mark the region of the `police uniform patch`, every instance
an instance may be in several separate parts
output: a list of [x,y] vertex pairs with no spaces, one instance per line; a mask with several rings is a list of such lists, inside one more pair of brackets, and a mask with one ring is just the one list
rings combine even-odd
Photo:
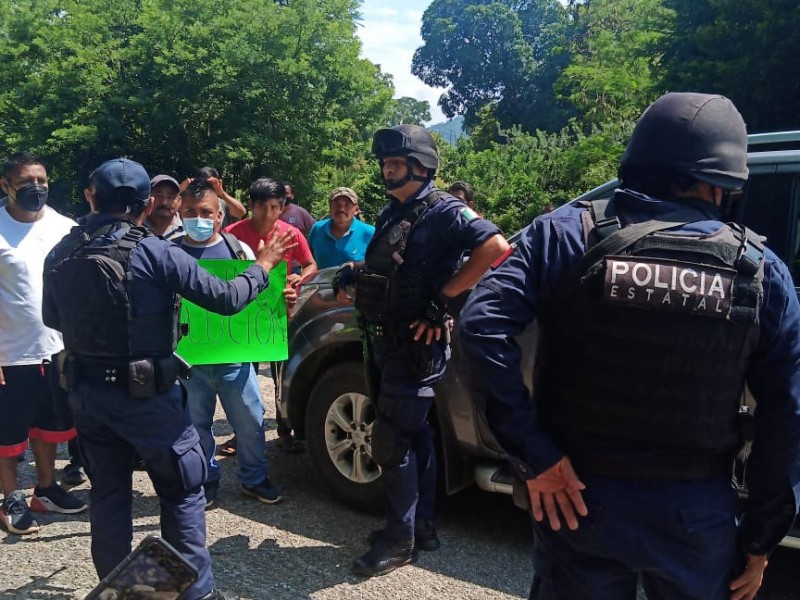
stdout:
[[736,270],[693,263],[646,257],[636,260],[629,256],[610,256],[605,258],[605,271],[603,297],[609,303],[633,306],[666,312],[690,314],[725,319],[729,317],[732,305],[732,290]]
[[466,221],[470,222],[480,217],[469,207],[465,206],[465,207],[461,208],[459,212]]

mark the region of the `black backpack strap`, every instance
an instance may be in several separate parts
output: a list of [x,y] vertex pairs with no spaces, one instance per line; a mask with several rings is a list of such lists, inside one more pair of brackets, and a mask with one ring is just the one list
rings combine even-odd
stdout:
[[740,244],[735,265],[738,271],[748,275],[753,276],[758,272],[764,259],[765,253],[765,244],[766,239],[748,228],[742,225],[734,223],[728,223],[735,236],[740,240]]
[[410,223],[412,232],[416,225],[429,209],[443,197],[449,194],[439,189],[433,189],[430,193],[423,198],[421,202],[414,207],[404,220],[408,221]]
[[601,240],[606,238],[620,230],[622,227],[610,198],[592,201],[589,206],[589,210],[594,224],[594,229]]
[[[239,240],[231,233],[220,231],[219,233],[226,244],[229,250],[237,259],[246,260],[247,258],[246,254]],[[168,240],[178,245],[182,245],[186,237],[184,233]]]
[[247,259],[245,252],[241,243],[233,234],[226,232],[220,232],[220,234],[224,240],[228,247],[231,252],[235,255],[237,259],[243,260]]
[[130,263],[130,258],[133,251],[141,242],[145,238],[153,234],[150,230],[142,226],[136,226],[126,221],[122,223],[122,227],[127,227],[128,229],[124,235],[119,239],[109,251],[109,256],[123,265],[125,269],[127,276],[130,280],[131,275],[129,267]]

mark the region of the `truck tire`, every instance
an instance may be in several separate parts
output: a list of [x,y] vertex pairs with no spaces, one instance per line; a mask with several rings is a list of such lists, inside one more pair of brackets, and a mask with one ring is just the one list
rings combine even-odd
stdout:
[[306,444],[315,468],[324,482],[340,500],[349,506],[370,511],[379,511],[383,505],[383,489],[380,481],[381,469],[371,459],[371,434],[376,415],[375,406],[367,395],[364,368],[360,362],[349,361],[337,365],[326,371],[311,391],[306,418]]

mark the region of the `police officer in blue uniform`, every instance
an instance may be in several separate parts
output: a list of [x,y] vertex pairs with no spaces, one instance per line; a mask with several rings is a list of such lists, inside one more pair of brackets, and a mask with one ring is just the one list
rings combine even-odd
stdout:
[[63,386],[70,390],[69,399],[81,440],[80,449],[90,481],[92,556],[99,578],[106,577],[131,550],[132,472],[136,453],[142,457],[161,504],[161,534],[196,567],[200,577],[184,596],[188,600],[226,598],[215,586],[206,543],[203,485],[207,466],[196,429],[191,424],[182,387],[176,381],[182,365],[173,353],[178,339],[179,295],[209,310],[230,315],[246,307],[268,284],[268,271],[280,261],[289,244],[285,236],[259,250],[257,262],[229,283],[211,276],[177,245],[155,236],[141,225],[153,206],[148,175],[140,164],[123,158],[105,162],[91,175],[95,185],[93,204],[97,211],[56,246],[45,263],[43,322],[63,333],[66,351],[58,359]]
[[[479,283],[461,314],[461,335],[475,378],[475,392],[485,397],[487,418],[520,480],[525,481],[534,519],[534,577],[531,599],[635,599],[638,576],[650,599],[753,599],[760,585],[769,553],[787,532],[798,509],[800,467],[800,308],[787,267],[747,228],[722,222],[721,204],[748,179],[746,126],[734,105],[724,96],[672,92],[656,100],[639,119],[619,169],[621,184],[610,201],[574,202],[535,220],[523,233],[511,257]],[[737,497],[730,483],[733,458],[742,442],[742,427],[737,418],[745,382],[757,401],[753,450],[747,471],[750,492],[740,529],[737,525]],[[520,369],[521,350],[514,338],[535,320],[539,333],[531,403]]]
[[[376,400],[378,416],[372,432],[372,459],[381,466],[386,496],[386,528],[369,535],[370,550],[354,562],[353,571],[362,576],[380,575],[415,560],[417,549],[435,551],[440,545],[433,522],[436,473],[432,431],[426,419],[432,404],[435,384],[442,378],[450,353],[449,334],[452,321],[448,313],[448,301],[474,285],[494,260],[509,248],[496,226],[480,217],[452,196],[435,188],[433,178],[438,165],[438,153],[432,135],[419,125],[400,125],[375,132],[372,152],[379,160],[390,201],[377,218],[375,234],[367,249],[364,264],[346,264],[338,273],[333,286],[342,300],[355,291],[355,301],[364,334],[367,375],[371,398]],[[471,251],[468,261],[454,274],[464,252]]]

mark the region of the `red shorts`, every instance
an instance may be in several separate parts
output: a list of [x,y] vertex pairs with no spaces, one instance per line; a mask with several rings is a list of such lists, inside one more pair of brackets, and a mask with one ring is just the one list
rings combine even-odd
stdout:
[[[56,406],[50,380],[52,364],[45,364],[9,366],[2,367],[6,385],[0,387],[0,458],[18,456],[27,448],[29,438],[41,440],[52,443],[66,442],[75,437],[76,432],[64,406]],[[57,393],[59,402],[65,403],[63,395]]]

